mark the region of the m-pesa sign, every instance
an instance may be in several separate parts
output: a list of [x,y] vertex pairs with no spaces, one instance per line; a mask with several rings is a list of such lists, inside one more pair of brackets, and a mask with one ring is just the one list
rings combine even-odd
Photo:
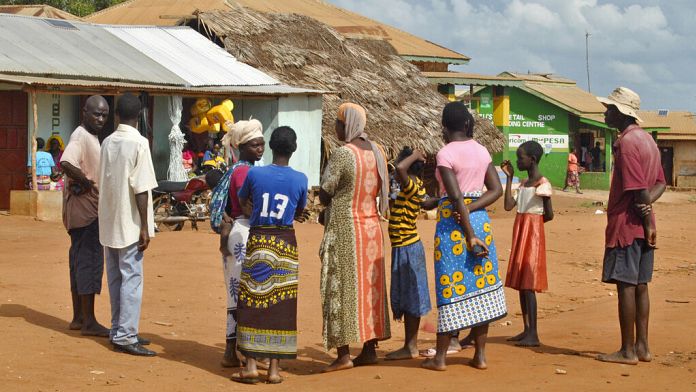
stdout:
[[531,134],[508,134],[509,148],[517,148],[523,143],[527,141],[533,140],[541,144],[547,154],[552,151],[557,152],[568,152],[569,140],[568,135]]

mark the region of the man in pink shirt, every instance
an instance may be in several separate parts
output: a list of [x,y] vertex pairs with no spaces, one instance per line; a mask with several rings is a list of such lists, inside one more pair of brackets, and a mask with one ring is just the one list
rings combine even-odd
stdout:
[[63,221],[71,239],[71,245],[69,253],[69,264],[73,311],[73,319],[69,326],[70,330],[81,330],[82,335],[109,337],[109,330],[97,322],[94,313],[94,304],[95,294],[100,294],[101,290],[104,262],[104,252],[99,239],[98,204],[99,193],[97,188],[100,157],[100,146],[98,135],[108,118],[110,108],[103,96],[91,96],[86,101],[83,111],[83,121],[73,132],[61,158],[61,165],[66,177],[63,207]]
[[660,154],[655,142],[649,134],[637,125],[636,121],[641,121],[637,114],[640,104],[640,97],[629,89],[620,86],[607,98],[597,98],[606,106],[605,122],[608,126],[618,129],[620,133],[613,147],[615,161],[607,211],[606,239],[602,281],[606,283],[615,283],[618,289],[619,311],[622,344],[620,350],[614,353],[598,355],[597,359],[601,361],[635,365],[640,361],[648,362],[652,359],[648,344],[649,299],[647,283],[651,281],[656,240],[655,220],[651,205],[662,195],[666,187]]

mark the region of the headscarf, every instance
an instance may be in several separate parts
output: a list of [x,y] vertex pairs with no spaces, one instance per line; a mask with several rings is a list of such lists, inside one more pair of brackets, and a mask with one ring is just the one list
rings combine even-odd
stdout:
[[51,142],[53,140],[57,140],[59,145],[60,152],[64,151],[64,143],[60,135],[56,134],[52,134],[46,141],[44,150],[48,152],[50,152]]
[[232,124],[229,120],[224,125],[230,130],[222,139],[223,146],[235,149],[239,149],[239,146],[259,137],[263,138],[263,127],[260,121],[255,119],[251,119],[247,121],[242,120]]
[[345,142],[349,142],[357,138],[361,138],[367,140],[367,135],[363,132],[366,124],[366,112],[364,108],[359,105],[352,103],[344,103],[338,107],[337,117],[345,126]]
[[357,104],[348,102],[340,105],[338,109],[337,118],[344,124],[345,136],[344,142],[350,142],[356,138],[360,138],[369,142],[377,164],[378,173],[380,178],[379,205],[379,211],[383,217],[387,217],[388,207],[389,181],[386,157],[381,147],[377,144],[369,140],[367,135],[364,131],[366,123],[366,112],[364,108]]

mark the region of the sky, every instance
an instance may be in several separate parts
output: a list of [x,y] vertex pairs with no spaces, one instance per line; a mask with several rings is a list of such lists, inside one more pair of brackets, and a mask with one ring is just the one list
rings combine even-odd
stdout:
[[460,66],[450,66],[450,70],[493,75],[504,71],[550,73],[572,79],[583,89],[588,88],[585,55],[585,33],[589,33],[590,86],[592,94],[606,96],[617,86],[627,86],[641,95],[641,109],[651,110],[660,109],[696,111],[696,11],[696,0],[612,0],[487,0],[327,0],[332,3],[434,42],[471,58],[470,64]]

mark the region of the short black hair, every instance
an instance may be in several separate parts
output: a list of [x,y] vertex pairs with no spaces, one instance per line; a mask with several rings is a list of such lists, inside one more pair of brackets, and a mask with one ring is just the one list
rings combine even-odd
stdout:
[[125,121],[137,119],[141,109],[141,103],[138,97],[130,93],[126,93],[119,97],[116,107],[116,112],[119,117],[121,121]]
[[43,138],[39,137],[36,138],[37,145],[37,149],[43,149],[45,145],[45,142]]
[[282,126],[277,128],[273,131],[269,142],[269,146],[273,152],[286,156],[289,156],[297,150],[297,137],[295,132],[290,126]]
[[473,137],[473,133],[475,121],[473,116],[465,105],[460,101],[455,101],[447,104],[444,108],[442,114],[442,125],[447,128],[451,132],[465,132],[467,137]]
[[535,158],[536,162],[539,163],[543,155],[544,151],[543,147],[537,142],[533,140],[529,140],[521,144],[519,148],[523,150],[527,156]]
[[208,171],[205,175],[205,179],[206,183],[211,190],[215,188],[223,176],[224,174],[222,170],[220,169],[215,169]]
[[[407,158],[413,154],[413,150],[410,146],[405,146],[400,152],[397,157],[395,161],[395,165]],[[424,163],[420,161],[416,161],[409,167],[408,172],[412,174],[418,174],[422,171],[424,167]]]

